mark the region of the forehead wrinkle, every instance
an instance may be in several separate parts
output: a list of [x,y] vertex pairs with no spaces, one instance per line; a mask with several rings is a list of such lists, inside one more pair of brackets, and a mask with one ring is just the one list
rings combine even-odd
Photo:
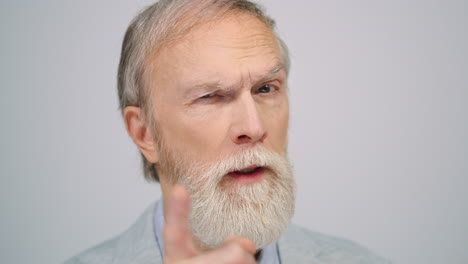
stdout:
[[285,69],[285,66],[283,62],[279,62],[272,68],[268,72],[260,74],[255,75],[257,76],[252,77],[252,75],[250,71],[249,72],[249,76],[251,85],[253,85],[257,84],[261,82],[267,81],[273,79],[280,71]]
[[239,37],[233,37],[228,41],[225,39],[216,39],[214,44],[222,48],[227,49],[231,49],[242,50],[242,56],[240,57],[245,57],[254,55],[258,54],[258,48],[262,49],[263,52],[268,53],[275,53],[279,50],[276,44],[275,39],[268,35],[264,33],[260,33],[251,35]]
[[[272,61],[282,62],[279,45],[272,31],[264,25],[257,27],[246,27],[246,20],[242,20],[238,17],[234,17],[240,26],[236,31],[232,32],[227,36],[221,32],[216,32],[220,29],[217,26],[219,21],[211,21],[207,23],[201,23],[195,27],[187,34],[173,43],[173,45],[169,48],[170,52],[175,54],[179,61],[185,64],[185,68],[197,65],[197,60],[194,60],[192,50],[194,46],[199,44],[198,41],[208,38],[209,42],[204,45],[215,45],[221,48],[229,49],[229,52],[242,64],[249,62],[243,59],[250,59],[256,56],[269,56]],[[262,80],[270,78],[272,74],[265,74],[262,69],[250,71],[248,67],[246,72],[239,72],[236,74],[222,77],[226,80],[217,79],[195,80],[191,83],[184,84],[180,83],[180,88],[184,88],[183,96],[189,96],[198,91],[231,90],[245,86],[248,84],[255,84],[254,79]],[[256,20],[258,18],[250,17],[248,19]],[[224,18],[219,20],[231,19],[229,18]],[[266,66],[271,65],[269,62]]]

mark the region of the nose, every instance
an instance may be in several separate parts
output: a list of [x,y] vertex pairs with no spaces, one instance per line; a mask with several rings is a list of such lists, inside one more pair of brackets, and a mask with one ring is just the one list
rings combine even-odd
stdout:
[[267,137],[267,133],[263,123],[261,113],[258,111],[256,103],[250,94],[243,99],[238,101],[240,102],[234,107],[232,115],[233,115],[233,120],[230,131],[232,141],[237,144],[253,144],[259,142],[263,142],[266,137]]

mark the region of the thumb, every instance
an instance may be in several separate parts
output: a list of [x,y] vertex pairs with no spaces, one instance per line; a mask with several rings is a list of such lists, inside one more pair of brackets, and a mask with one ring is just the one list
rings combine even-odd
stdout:
[[246,238],[238,236],[231,236],[227,238],[223,244],[223,246],[225,246],[231,244],[238,244],[240,247],[251,255],[255,255],[256,251],[256,248],[254,243],[250,240]]
[[190,200],[189,195],[186,189],[179,185],[175,185],[172,190],[169,200],[163,233],[164,241],[165,259],[168,261],[176,261],[185,259],[196,255],[196,251],[193,243],[191,231],[189,230],[188,218],[190,210]]

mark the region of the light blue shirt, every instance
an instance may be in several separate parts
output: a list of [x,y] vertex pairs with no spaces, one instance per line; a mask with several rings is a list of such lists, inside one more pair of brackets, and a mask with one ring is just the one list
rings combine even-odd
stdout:
[[[164,225],[164,219],[163,200],[158,201],[155,207],[154,219],[153,220],[154,230],[155,236],[162,256],[164,259],[164,243],[163,239],[162,232]],[[279,255],[279,250],[277,242],[275,242],[263,248],[259,256],[257,263],[260,264],[280,264]]]

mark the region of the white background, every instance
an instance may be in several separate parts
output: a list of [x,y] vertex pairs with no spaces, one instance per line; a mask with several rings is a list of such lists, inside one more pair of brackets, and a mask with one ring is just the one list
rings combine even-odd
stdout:
[[[294,1],[262,0],[268,11],[277,20],[280,33],[290,47],[293,65],[290,81],[291,99],[290,156],[294,164],[298,185],[298,204],[294,222],[314,230],[355,240],[397,263],[468,263],[468,116],[468,36],[467,1],[419,0]],[[68,1],[2,1],[0,5],[1,168],[0,202],[1,208],[0,263],[58,263],[86,248],[125,230],[160,193],[158,185],[145,183],[141,174],[139,154],[126,134],[119,114],[115,83],[121,42],[125,29],[138,10],[151,2],[147,0],[127,1]]]

